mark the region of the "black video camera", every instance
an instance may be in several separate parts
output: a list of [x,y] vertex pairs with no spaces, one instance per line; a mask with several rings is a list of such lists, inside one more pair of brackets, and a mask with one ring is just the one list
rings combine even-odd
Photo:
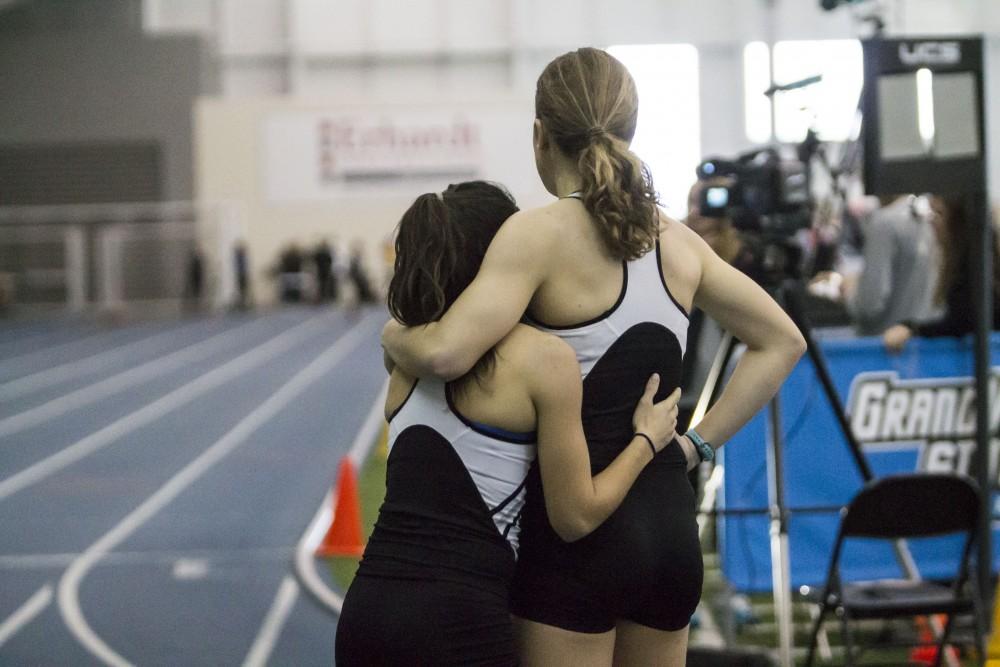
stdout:
[[741,232],[743,250],[735,265],[767,289],[780,285],[785,278],[800,277],[802,249],[796,241],[796,233],[811,226],[810,190],[807,164],[800,160],[783,160],[775,148],[765,148],[742,154],[734,160],[706,159],[697,169],[698,178],[707,184],[701,189],[698,203],[700,215],[706,217],[729,218],[735,228]]
[[775,149],[767,148],[742,154],[734,160],[711,158],[704,161],[697,167],[697,177],[703,181],[728,181],[711,183],[701,190],[699,201],[700,214],[705,217],[730,218],[736,228],[749,232],[757,232],[773,236],[787,237],[810,225],[809,206],[809,185],[806,165],[799,160],[783,160]]

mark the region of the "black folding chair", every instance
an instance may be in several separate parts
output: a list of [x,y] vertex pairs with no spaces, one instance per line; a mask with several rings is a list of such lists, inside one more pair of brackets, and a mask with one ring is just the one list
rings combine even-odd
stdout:
[[[908,474],[887,477],[869,482],[842,512],[842,519],[822,597],[818,601],[820,608],[812,631],[806,665],[812,666],[819,633],[827,613],[833,611],[839,616],[845,650],[844,665],[853,665],[855,657],[851,622],[860,619],[884,619],[942,614],[948,617],[938,642],[936,665],[939,665],[952,628],[953,616],[965,614],[972,615],[975,645],[980,657],[985,655],[979,610],[980,604],[975,586],[966,587],[971,549],[975,536],[980,507],[979,490],[967,477],[942,474]],[[851,538],[871,538],[887,540],[938,536],[965,533],[958,570],[950,585],[920,580],[896,579],[843,583],[840,574],[840,562],[845,540]]]

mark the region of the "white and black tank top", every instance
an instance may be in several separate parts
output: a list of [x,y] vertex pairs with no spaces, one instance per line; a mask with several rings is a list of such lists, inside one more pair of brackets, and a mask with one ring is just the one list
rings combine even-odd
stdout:
[[472,421],[461,414],[452,400],[449,384],[422,378],[390,419],[386,495],[359,570],[358,575],[437,579],[479,584],[489,581],[505,586],[512,575],[517,550],[527,474],[536,456],[536,433],[516,433]]
[[662,380],[655,400],[664,400],[680,383],[688,326],[689,315],[670,292],[661,270],[660,247],[658,241],[654,249],[638,259],[622,262],[622,286],[616,303],[603,313],[585,322],[566,326],[549,325],[528,317],[529,325],[564,339],[574,350],[583,376],[583,423],[594,472],[598,472],[608,465],[629,442],[632,434],[631,418],[649,376],[656,371]]

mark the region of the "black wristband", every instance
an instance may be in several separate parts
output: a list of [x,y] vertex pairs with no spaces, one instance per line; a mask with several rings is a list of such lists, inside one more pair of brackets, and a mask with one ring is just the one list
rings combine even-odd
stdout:
[[640,432],[636,432],[633,437],[640,437],[645,439],[649,445],[653,456],[655,458],[657,451],[655,445],[650,437],[644,433]]

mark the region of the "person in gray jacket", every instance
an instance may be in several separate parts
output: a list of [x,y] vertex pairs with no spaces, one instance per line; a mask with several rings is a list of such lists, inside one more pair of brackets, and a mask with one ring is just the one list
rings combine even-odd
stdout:
[[933,311],[932,300],[938,259],[933,228],[929,220],[916,209],[914,196],[901,196],[886,203],[870,215],[864,228],[863,268],[853,288],[845,291],[845,306],[855,322],[855,328],[860,335],[879,335],[894,324],[906,321],[921,321],[929,318]]

